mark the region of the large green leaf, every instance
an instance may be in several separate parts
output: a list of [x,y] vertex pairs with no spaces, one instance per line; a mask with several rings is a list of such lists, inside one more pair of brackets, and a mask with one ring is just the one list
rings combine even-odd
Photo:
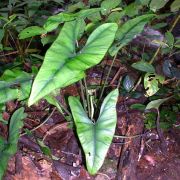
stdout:
[[117,119],[116,108],[116,104],[118,96],[118,89],[115,89],[106,97],[101,107],[101,108],[98,120],[94,123],[93,121],[89,119],[81,104],[78,99],[79,98],[73,97],[69,97],[69,104],[72,112],[76,127],[77,133],[85,154],[86,158],[86,162],[87,168],[90,174],[96,174],[98,170],[99,170],[103,163],[108,150],[113,138],[115,131],[116,123]]
[[155,15],[153,14],[146,14],[148,15],[143,15],[130,20],[125,23],[121,26],[119,28],[116,34],[116,40],[115,44],[111,47],[109,51],[112,56],[114,56],[119,50],[130,42],[135,36],[143,31],[145,24],[149,22]]
[[7,166],[9,158],[16,153],[17,149],[17,145],[19,137],[19,132],[22,127],[23,127],[23,123],[22,120],[27,116],[24,113],[24,108],[20,108],[14,112],[10,120],[9,129],[8,141],[3,140],[0,136],[0,146],[4,145],[3,146],[3,149],[1,146],[0,151],[0,160],[1,158],[0,165],[0,180],[1,180],[3,176]]
[[41,68],[33,84],[31,94],[29,100],[29,106],[36,102],[57,88],[61,88],[69,85],[79,80],[85,76],[84,71],[89,68],[97,64],[101,61],[114,39],[117,28],[117,25],[114,23],[107,23],[100,26],[91,34],[87,41],[85,46],[76,54],[75,47],[76,43],[79,36],[79,32],[82,32],[81,25],[82,19],[77,21],[73,21],[65,23],[65,24],[61,31],[59,36],[48,50],[45,56],[45,59]]

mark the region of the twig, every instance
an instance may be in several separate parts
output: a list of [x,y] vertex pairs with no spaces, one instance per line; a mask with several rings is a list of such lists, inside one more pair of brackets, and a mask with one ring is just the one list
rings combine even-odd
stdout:
[[142,78],[141,75],[140,77],[135,85],[132,90],[133,93],[137,88],[141,82]]
[[123,145],[128,144],[131,142],[130,140],[128,141],[124,142],[126,141],[120,142],[113,142],[113,144]]
[[153,56],[149,62],[149,64],[152,64],[154,61],[156,57],[159,53],[162,47],[162,45],[160,45],[156,51]]
[[117,78],[119,75],[121,71],[121,67],[119,67],[119,68],[115,75],[110,83],[110,85],[114,84],[114,82]]
[[180,15],[178,15],[178,16],[175,20],[170,29],[169,32],[173,32],[172,31],[178,22],[180,18]]
[[[54,108],[50,115],[40,124],[34,128],[30,130],[32,132],[36,130],[46,123],[51,117],[55,111],[57,109],[55,108]],[[23,133],[19,136],[21,137],[27,134],[26,131],[25,133]]]
[[137,134],[139,135],[128,136],[124,136],[114,135],[115,139],[116,138],[128,139],[131,138],[129,139],[140,137],[146,135],[144,134]]
[[47,137],[48,136],[52,134],[53,134],[53,132],[55,129],[67,126],[68,123],[71,123],[69,122],[66,122],[56,125],[48,130],[43,137],[43,143]]
[[98,172],[97,174],[102,175],[100,176],[104,176],[109,180],[111,180],[111,178],[106,174]]
[[18,47],[10,31],[8,29],[8,32],[17,50],[18,50]]
[[117,87],[117,89],[119,89],[122,79],[122,75],[119,79]]
[[[32,36],[26,48],[27,49],[28,49],[33,39],[33,38]],[[26,50],[25,49],[25,51],[26,51]]]
[[12,51],[14,52],[10,52],[6,54],[0,55],[0,57],[8,56],[14,54],[18,54],[20,52],[18,51]]

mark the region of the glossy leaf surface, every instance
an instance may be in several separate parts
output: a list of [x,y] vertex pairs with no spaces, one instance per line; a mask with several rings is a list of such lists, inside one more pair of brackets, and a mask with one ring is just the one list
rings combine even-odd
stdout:
[[59,36],[48,50],[45,56],[45,59],[41,68],[37,75],[33,84],[31,94],[29,100],[29,106],[36,102],[40,99],[47,95],[55,89],[64,87],[69,85],[79,80],[85,76],[84,71],[89,68],[97,64],[101,61],[114,39],[117,28],[117,25],[114,23],[107,23],[100,26],[91,34],[87,41],[85,45],[80,51],[76,53],[76,48],[75,46],[80,33],[82,30],[81,28],[82,20],[78,20],[80,21],[75,21],[67,22],[62,29]]
[[77,133],[85,154],[86,158],[86,162],[87,168],[90,174],[96,174],[98,170],[99,170],[103,163],[108,150],[113,138],[115,130],[117,119],[116,108],[116,104],[118,96],[118,89],[115,89],[105,98],[101,108],[98,120],[94,123],[93,121],[89,119],[80,102],[77,97],[69,97],[69,104],[72,112],[76,127]]

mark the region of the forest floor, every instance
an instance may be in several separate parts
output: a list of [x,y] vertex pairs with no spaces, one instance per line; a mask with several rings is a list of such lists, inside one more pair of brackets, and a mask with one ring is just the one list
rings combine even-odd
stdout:
[[[96,176],[89,175],[85,167],[85,160],[76,135],[71,123],[65,120],[59,112],[51,107],[43,100],[37,105],[30,108],[26,108],[27,117],[25,120],[25,128],[31,129],[35,127],[45,120],[52,111],[52,115],[45,124],[41,126],[33,132],[33,136],[23,135],[19,141],[19,149],[17,153],[9,162],[8,169],[6,173],[5,180],[46,180],[55,179],[73,180],[77,179],[81,180],[90,179],[101,180],[118,179],[143,180],[147,179],[151,180],[179,180],[180,174],[180,132],[176,129],[173,128],[164,132],[167,146],[165,149],[161,146],[156,129],[148,130],[144,128],[144,115],[141,111],[130,109],[130,106],[135,103],[143,103],[148,99],[144,96],[138,99],[136,99],[119,96],[117,106],[118,120],[115,134],[118,135],[129,136],[140,135],[140,136],[129,138],[114,138],[109,150],[105,161],[102,167]],[[64,104],[65,99],[60,98],[71,95],[76,96],[80,94],[78,84],[67,87],[62,90],[59,99]],[[53,160],[42,153],[41,149],[36,142],[36,138],[43,139],[45,144],[50,148],[54,157],[58,158],[58,160]],[[99,67],[91,69],[88,73],[88,84],[98,84],[100,81]],[[3,115],[8,117],[8,113],[12,113],[17,106],[16,102],[9,102],[7,105],[7,112]],[[118,70],[119,65],[115,63],[114,72],[111,77],[114,77]],[[116,83],[116,78],[110,78],[111,86]],[[127,67],[121,66],[121,73],[127,72]],[[5,135],[7,130],[2,128]]]

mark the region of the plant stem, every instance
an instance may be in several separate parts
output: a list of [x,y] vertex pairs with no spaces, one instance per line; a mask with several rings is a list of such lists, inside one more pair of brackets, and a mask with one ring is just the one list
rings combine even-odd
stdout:
[[18,47],[13,37],[13,36],[9,30],[8,31],[8,32],[16,48],[18,51]]
[[[28,49],[33,39],[33,38],[32,36],[26,48],[27,49]],[[26,50],[25,51],[26,53]]]
[[149,62],[149,64],[152,64],[154,61],[156,57],[159,53],[162,47],[162,45],[160,45],[156,51],[153,56]]
[[132,90],[133,93],[137,88],[141,82],[142,78],[141,76],[140,76],[137,82]]
[[178,16],[175,20],[170,29],[169,32],[173,32],[172,31],[178,22],[180,18],[180,15],[178,15]]
[[88,114],[90,118],[91,111],[90,113],[91,110],[90,107],[90,103],[88,91],[87,83],[85,78],[82,80],[84,80],[85,90],[86,94],[87,106]]
[[110,67],[107,75],[105,81],[103,85],[99,99],[97,104],[99,104],[99,102],[100,102],[104,92],[106,84],[107,84],[108,79],[110,75],[110,73],[114,63],[117,56],[117,54],[116,54],[113,59]]
[[90,94],[90,103],[91,109],[90,116],[91,120],[93,120],[94,112],[93,98],[92,94],[91,96]]
[[164,152],[168,151],[167,150],[167,145],[165,139],[163,135],[163,133],[160,127],[160,113],[158,108],[157,110],[157,114],[156,125],[157,131],[159,138],[159,139],[161,142],[161,150]]
[[84,88],[82,82],[82,80],[79,81],[80,85],[81,92],[81,96],[83,103],[83,107],[86,112],[86,104],[85,99]]
[[63,109],[66,113],[67,114],[71,117],[72,117],[71,113],[70,113],[66,107],[65,107],[58,101],[59,106]]

